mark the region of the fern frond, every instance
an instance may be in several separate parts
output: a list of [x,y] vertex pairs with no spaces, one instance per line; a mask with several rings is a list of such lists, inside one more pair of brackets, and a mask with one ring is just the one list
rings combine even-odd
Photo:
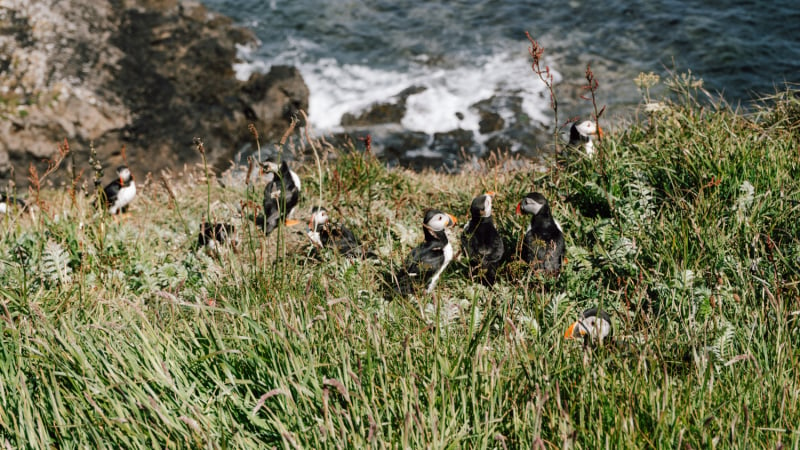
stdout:
[[41,273],[45,279],[62,285],[71,280],[72,269],[69,265],[70,259],[69,253],[58,243],[50,239],[46,244],[41,257]]

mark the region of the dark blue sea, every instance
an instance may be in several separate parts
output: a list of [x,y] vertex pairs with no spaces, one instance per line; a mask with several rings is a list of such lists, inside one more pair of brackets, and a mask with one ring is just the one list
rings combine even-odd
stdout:
[[[409,97],[402,128],[431,134],[455,129],[478,130],[479,115],[473,105],[488,98],[518,98],[532,126],[551,127],[552,115],[544,88],[531,71],[526,30],[545,47],[545,62],[554,71],[562,118],[590,118],[591,106],[580,98],[587,63],[599,81],[598,101],[608,107],[606,119],[630,116],[642,97],[633,80],[640,72],[654,72],[663,78],[690,70],[709,92],[722,95],[730,104],[746,106],[753,99],[800,80],[800,3],[795,0],[760,1],[722,0],[701,1],[685,0],[526,1],[290,0],[202,0],[211,9],[227,15],[259,36],[258,46],[240,50],[245,63],[236,66],[239,77],[245,78],[254,70],[266,71],[272,64],[290,64],[299,67],[310,89],[310,118],[316,132],[336,131],[345,112],[357,113],[375,102],[386,101],[410,86],[422,86],[427,89]],[[497,113],[506,118],[513,113],[497,105]]]

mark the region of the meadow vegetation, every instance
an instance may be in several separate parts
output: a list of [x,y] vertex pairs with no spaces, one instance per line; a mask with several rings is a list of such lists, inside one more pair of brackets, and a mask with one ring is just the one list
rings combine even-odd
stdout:
[[[261,200],[262,184],[233,172],[216,179],[200,166],[164,183],[144,179],[129,215],[115,219],[95,210],[89,200],[66,189],[42,189],[37,212],[0,215],[0,445],[4,448],[624,448],[800,448],[800,97],[792,89],[775,95],[747,113],[707,100],[690,79],[675,78],[665,99],[647,99],[640,119],[602,139],[595,159],[572,154],[561,167],[538,169],[504,154],[466,165],[458,175],[388,169],[357,142],[350,149],[314,144],[324,157],[293,164],[305,188],[297,216],[306,221],[309,209],[322,200],[334,220],[348,225],[379,258],[353,261],[326,250],[313,257],[304,227],[279,229],[267,238],[240,211],[243,199]],[[465,222],[472,197],[495,190],[494,217],[510,248],[518,246],[529,219],[514,216],[514,206],[530,190],[545,194],[567,237],[567,261],[557,279],[532,273],[519,263],[507,264],[493,290],[470,280],[465,260],[456,259],[431,295],[415,299],[391,298],[382,282],[421,238],[423,209],[435,206]],[[613,317],[614,341],[593,348],[563,337],[566,327],[590,306],[603,306]],[[193,249],[198,227],[207,216],[236,224],[238,245],[213,252]],[[280,148],[299,155],[310,138],[306,134]],[[458,228],[451,239],[459,257]]]

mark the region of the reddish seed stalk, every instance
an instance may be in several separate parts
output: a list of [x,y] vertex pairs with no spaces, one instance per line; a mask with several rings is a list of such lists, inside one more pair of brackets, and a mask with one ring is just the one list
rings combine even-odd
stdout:
[[554,113],[554,151],[558,152],[558,137],[559,133],[558,108],[558,104],[554,89],[554,82],[552,73],[548,65],[542,68],[542,62],[544,49],[526,30],[525,34],[531,45],[528,49],[532,60],[531,67],[533,71],[545,85],[549,92],[550,98],[550,106]]

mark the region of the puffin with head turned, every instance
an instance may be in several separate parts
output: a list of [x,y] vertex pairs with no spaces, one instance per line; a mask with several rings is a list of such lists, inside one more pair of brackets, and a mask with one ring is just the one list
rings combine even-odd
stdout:
[[610,317],[607,312],[596,307],[594,307],[584,311],[578,320],[570,325],[565,332],[564,337],[568,339],[573,339],[582,338],[584,341],[584,345],[594,345],[598,343],[608,342],[612,338],[613,330]]
[[136,185],[132,174],[128,166],[122,165],[117,168],[117,176],[119,177],[107,185],[104,189],[105,205],[111,215],[115,215],[121,212],[126,212],[129,204],[131,203],[136,195]]
[[518,204],[516,210],[517,215],[526,214],[532,215],[531,222],[524,236],[522,251],[522,259],[526,262],[533,265],[534,270],[554,274],[560,270],[565,250],[565,242],[563,232],[560,226],[553,217],[548,202],[542,194],[537,192],[527,194]]
[[300,198],[301,188],[301,182],[299,176],[289,168],[288,163],[284,160],[279,164],[269,161],[262,163],[262,169],[266,172],[267,182],[264,190],[263,211],[264,215],[260,225],[267,236],[283,221],[288,226],[296,225],[298,221],[289,219],[298,203]]
[[447,238],[445,229],[454,226],[457,222],[455,217],[436,209],[430,209],[425,212],[423,224],[424,242],[412,250],[406,259],[404,266],[397,277],[395,287],[403,296],[415,292],[418,287],[425,286],[426,293],[432,292],[441,275],[453,258],[453,249]]
[[319,206],[313,206],[311,213],[311,217],[309,221],[307,233],[313,244],[318,248],[335,248],[338,253],[347,256],[359,256],[362,249],[360,243],[351,230],[342,224],[330,222],[329,214],[326,208]]
[[587,156],[592,156],[594,153],[594,144],[592,138],[594,136],[598,136],[602,138],[603,132],[601,128],[599,128],[595,122],[587,120],[580,123],[574,122],[570,129],[569,145],[575,147],[582,146],[584,151]]
[[504,250],[504,244],[492,220],[492,203],[495,192],[488,192],[473,199],[470,208],[470,219],[467,223],[461,236],[461,247],[467,256],[469,261],[470,273],[476,275],[481,283],[488,286],[494,285],[497,268],[503,258]]

